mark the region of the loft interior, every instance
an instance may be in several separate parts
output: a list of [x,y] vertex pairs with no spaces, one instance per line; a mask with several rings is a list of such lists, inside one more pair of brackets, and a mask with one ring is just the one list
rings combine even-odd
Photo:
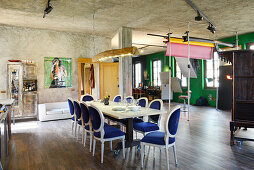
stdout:
[[85,0],[75,1],[59,0],[43,0],[39,1],[27,0],[2,0],[0,7],[0,80],[0,115],[1,129],[0,169],[205,169],[253,169],[254,156],[254,95],[253,91],[254,81],[254,24],[252,20],[254,4],[251,0],[212,1],[206,0],[156,0],[152,1],[138,0],[101,0],[97,1]]

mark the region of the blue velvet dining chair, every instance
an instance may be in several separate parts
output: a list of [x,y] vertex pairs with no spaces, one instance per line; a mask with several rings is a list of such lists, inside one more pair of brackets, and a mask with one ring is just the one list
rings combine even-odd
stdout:
[[[141,146],[141,165],[143,169],[144,158],[145,152],[145,146],[148,146],[159,147],[160,149],[165,148],[166,153],[166,157],[168,170],[169,170],[169,160],[168,151],[169,147],[173,147],[175,162],[176,166],[177,164],[177,159],[175,141],[175,137],[177,132],[180,116],[180,111],[181,113],[180,106],[174,106],[176,107],[172,108],[166,119],[164,127],[164,132],[159,131],[153,132],[151,132],[145,135],[142,139],[140,144]],[[154,151],[155,153],[155,149],[154,147]]]
[[122,96],[120,95],[116,95],[113,100],[113,102],[121,102],[122,98]]
[[104,142],[109,141],[110,141],[110,147],[112,151],[112,141],[114,140],[118,140],[118,139],[122,140],[123,158],[125,158],[125,133],[120,130],[105,123],[104,122],[104,117],[101,111],[96,107],[92,105],[88,107],[89,109],[89,113],[91,118],[91,122],[93,130],[94,139],[93,144],[93,157],[95,153],[96,140],[100,141],[101,143],[101,163],[103,163],[104,147]]
[[80,101],[85,101],[83,102],[89,101],[93,101],[94,100],[93,96],[92,96],[89,94],[84,94],[86,95],[82,95],[80,99]]
[[[159,129],[159,128],[161,116],[159,113],[158,115],[154,115],[148,116],[148,122],[145,122],[141,119],[135,119],[133,122],[133,127],[135,131],[143,134],[144,135],[149,132],[154,131],[160,130]],[[163,101],[160,99],[156,99],[150,102],[152,103],[149,104],[149,108],[159,110],[161,110],[163,106]]]
[[[105,115],[105,119],[109,120],[108,121],[108,124],[110,124],[110,122],[115,122],[119,124],[118,120],[112,117],[108,116]],[[117,103],[122,101],[122,96],[121,95],[117,95],[113,98],[113,102],[116,102]]]
[[82,133],[84,146],[85,148],[87,133],[89,133],[90,137],[90,147],[89,151],[91,152],[92,146],[92,138],[93,134],[90,118],[88,107],[86,103],[84,102],[80,102],[80,106],[82,115],[81,118],[82,116]]
[[134,99],[134,97],[132,96],[129,96],[125,97],[126,102],[128,103],[132,103]]
[[148,99],[146,97],[142,97],[137,100],[137,104],[142,107],[148,107]]
[[[80,132],[80,128],[83,127],[82,120],[81,108],[80,107],[79,101],[75,101],[75,100],[73,101],[76,118],[75,131],[75,136],[76,134],[76,130],[78,125],[78,129],[77,140],[78,140]],[[82,135],[82,144],[83,142],[83,133]]]
[[[148,107],[148,99],[146,97],[142,97],[137,100],[137,105],[141,106],[142,107]],[[143,117],[137,117],[139,118],[135,117],[133,120],[134,123],[143,122]],[[137,138],[137,130],[136,132],[136,140]]]
[[[72,122],[72,133],[73,135],[73,130],[75,124],[76,126],[76,117],[74,109],[73,100],[69,98],[68,99],[68,103],[71,116]],[[75,135],[76,137],[76,134]]]

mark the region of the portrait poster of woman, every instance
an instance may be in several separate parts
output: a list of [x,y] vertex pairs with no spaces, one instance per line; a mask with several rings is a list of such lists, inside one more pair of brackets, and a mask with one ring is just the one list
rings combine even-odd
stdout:
[[59,88],[72,87],[72,79],[71,75],[72,63],[71,58],[67,58],[49,57],[45,57],[44,60],[44,68],[45,84],[45,88]]

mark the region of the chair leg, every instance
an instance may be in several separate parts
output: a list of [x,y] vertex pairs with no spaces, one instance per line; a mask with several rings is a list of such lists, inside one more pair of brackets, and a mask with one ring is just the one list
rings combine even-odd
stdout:
[[141,148],[141,166],[143,169],[143,165],[144,155],[145,145],[141,142],[140,144]]
[[110,141],[110,148],[112,152],[112,141]]
[[85,131],[84,138],[83,143],[84,141],[84,148],[86,144],[87,132],[88,131],[84,130]]
[[103,159],[104,151],[104,142],[102,140],[101,145],[101,163],[103,163]]
[[75,121],[74,125],[75,123],[74,127],[75,125],[74,130],[74,134],[75,132],[74,136],[76,137],[77,124],[77,121]]
[[93,148],[93,157],[95,153],[95,151],[96,139],[94,139]]
[[184,109],[183,109],[185,112],[186,108],[186,100],[184,98]]
[[125,158],[125,138],[123,138],[122,141],[122,145],[123,155],[124,160]]
[[175,161],[176,167],[178,163],[177,161],[176,148],[175,144],[173,147]]
[[166,147],[165,149],[166,153],[166,157],[168,170],[169,170],[169,159],[168,152],[168,148]]
[[84,127],[82,125],[82,145],[84,142]]
[[73,134],[74,122],[73,120],[72,125],[72,136]]
[[80,130],[80,126],[78,126],[78,129],[77,140],[79,139]]
[[153,148],[153,159],[155,159],[155,145]]
[[90,132],[90,150],[89,150],[91,153],[92,145],[92,140],[93,134],[94,133]]

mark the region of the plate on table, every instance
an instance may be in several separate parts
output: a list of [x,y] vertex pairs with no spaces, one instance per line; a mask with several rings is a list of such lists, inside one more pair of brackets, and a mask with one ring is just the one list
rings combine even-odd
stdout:
[[139,111],[141,108],[141,106],[128,106],[128,109],[135,112],[135,111]]
[[10,62],[21,62],[21,60],[7,60]]
[[111,109],[114,111],[125,111],[126,109],[126,107],[124,106],[115,106]]

